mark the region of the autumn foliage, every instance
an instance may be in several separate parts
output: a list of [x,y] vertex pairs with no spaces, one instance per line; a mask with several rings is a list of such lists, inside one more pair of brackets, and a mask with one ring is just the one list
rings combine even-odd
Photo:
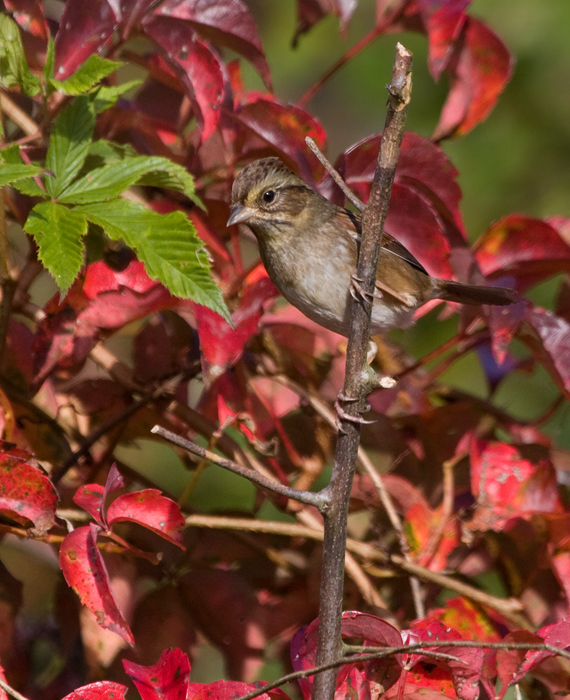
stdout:
[[[6,563],[0,566],[0,679],[32,700],[124,698],[158,699],[233,700],[257,689],[263,698],[311,697],[311,674],[282,689],[262,687],[283,674],[315,666],[322,523],[316,509],[270,492],[166,445],[149,431],[156,424],[282,484],[317,490],[328,482],[336,432],[332,403],[342,385],[346,340],[310,322],[278,296],[245,232],[226,228],[232,182],[240,168],[257,158],[275,154],[327,197],[341,205],[345,196],[306,146],[307,136],[327,153],[327,133],[305,104],[287,104],[272,92],[271,75],[255,22],[243,0],[121,0],[69,0],[43,7],[41,0],[5,0],[0,29],[0,76],[3,135],[0,176],[5,213],[0,222],[0,526]],[[377,370],[399,377],[396,386],[372,394],[350,506],[342,632],[348,658],[338,668],[337,697],[424,700],[502,698],[516,685],[529,698],[568,694],[570,567],[569,455],[543,426],[570,397],[570,223],[562,217],[540,220],[514,212],[495,222],[471,246],[461,215],[457,172],[440,145],[445,138],[464,136],[489,115],[513,73],[514,60],[494,30],[468,13],[469,0],[376,0],[376,22],[367,40],[410,29],[427,35],[429,71],[436,81],[445,76],[450,88],[430,138],[409,131],[404,137],[386,227],[436,277],[515,288],[522,300],[511,306],[476,309],[433,301],[418,311],[436,324],[455,318],[454,332],[434,349],[411,356],[392,338],[378,338]],[[544,416],[525,422],[496,398],[501,386],[542,367],[557,396]],[[368,197],[382,135],[376,132],[330,160],[361,200]],[[297,40],[330,12],[345,29],[357,3],[345,0],[297,0]],[[457,361],[475,352],[486,384],[474,394],[448,386],[440,376]],[[226,680],[196,681],[190,666],[208,648],[223,656]],[[553,308],[540,308],[524,298],[529,289],[564,274]],[[242,81],[243,60],[254,66],[266,90],[252,92]],[[41,614],[22,604],[23,581],[43,599]],[[152,471],[139,464],[132,445],[156,457]],[[48,562],[53,582],[44,588],[37,572]]]

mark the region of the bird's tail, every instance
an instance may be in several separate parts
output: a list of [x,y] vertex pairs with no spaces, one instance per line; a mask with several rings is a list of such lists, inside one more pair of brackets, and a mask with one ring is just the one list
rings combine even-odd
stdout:
[[440,290],[438,294],[438,298],[448,301],[471,305],[506,305],[517,302],[519,300],[518,296],[514,290],[509,288],[485,286],[469,285],[446,280],[440,280]]

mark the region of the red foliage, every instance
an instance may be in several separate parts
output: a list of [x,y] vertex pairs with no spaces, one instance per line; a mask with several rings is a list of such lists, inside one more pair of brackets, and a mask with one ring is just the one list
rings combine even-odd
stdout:
[[[157,423],[283,483],[317,489],[327,482],[334,432],[329,426],[330,406],[342,383],[345,341],[282,303],[242,231],[226,229],[231,185],[239,168],[257,158],[275,154],[331,200],[344,205],[344,195],[305,145],[307,135],[326,151],[327,131],[305,104],[287,104],[272,92],[270,72],[254,18],[243,0],[123,0],[67,0],[58,22],[35,0],[5,0],[5,10],[20,26],[28,63],[38,75],[45,61],[49,31],[55,38],[55,79],[66,80],[93,54],[137,64],[144,81],[97,118],[96,138],[183,164],[193,176],[205,211],[184,195],[157,184],[127,193],[157,213],[182,212],[191,220],[211,257],[213,272],[231,312],[233,327],[208,308],[177,298],[147,275],[143,265],[91,226],[85,267],[65,298],[54,297],[40,308],[31,304],[28,289],[41,270],[35,246],[9,263],[17,290],[0,310],[0,531],[20,538],[25,555],[53,565],[56,545],[65,582],[43,605],[54,610],[49,623],[15,625],[22,612],[17,576],[0,566],[0,658],[10,682],[34,700],[123,698],[126,690],[121,664],[144,700],[183,698],[233,700],[264,685],[250,682],[277,658],[284,669],[289,646],[294,669],[307,671],[316,665],[320,545],[314,509],[258,490],[252,493],[216,476],[184,455],[192,480],[166,452],[155,452],[150,429]],[[527,685],[528,698],[567,691],[565,669],[555,651],[569,648],[570,516],[565,485],[570,459],[543,424],[570,395],[570,284],[566,278],[552,310],[523,301],[510,307],[476,309],[440,304],[441,318],[458,317],[457,334],[423,359],[379,338],[381,371],[401,377],[395,388],[371,395],[373,426],[362,429],[363,448],[377,474],[358,474],[351,493],[349,531],[353,540],[347,572],[343,641],[398,651],[363,661],[354,658],[339,668],[336,697],[476,700],[482,687],[491,698],[502,698],[510,686],[532,674],[538,689]],[[385,228],[435,276],[480,284],[510,284],[522,295],[539,283],[570,272],[570,225],[562,216],[542,221],[523,214],[505,215],[470,246],[461,215],[458,172],[437,141],[466,134],[489,114],[510,77],[514,60],[494,31],[468,13],[469,0],[377,0],[377,21],[367,39],[402,30],[420,31],[428,38],[430,75],[449,79],[450,88],[432,138],[405,133]],[[19,144],[26,163],[43,160],[54,120],[70,97],[57,93],[32,98],[3,88],[3,95],[38,122],[33,130],[16,116],[5,136]],[[505,380],[542,367],[550,375],[557,398],[547,414],[532,421],[519,420],[516,408],[495,400]],[[367,201],[382,134],[371,134],[338,155],[335,166],[356,194]],[[330,13],[346,30],[358,0],[298,0],[296,39]],[[472,395],[439,381],[448,366],[475,349],[488,384]],[[191,683],[191,659],[207,641],[218,649],[233,680]],[[34,202],[31,198],[5,187],[8,220],[23,224]],[[227,49],[250,62],[268,90],[249,91],[242,80],[239,60],[225,61]],[[539,649],[454,646],[468,642],[541,645]],[[408,576],[420,579],[425,614],[415,607]],[[244,532],[257,512],[271,534]],[[304,699],[311,696],[313,676],[298,680]],[[263,700],[288,698],[275,688],[260,695]],[[37,660],[50,652],[52,663],[41,669]],[[376,479],[393,465],[379,493]]]

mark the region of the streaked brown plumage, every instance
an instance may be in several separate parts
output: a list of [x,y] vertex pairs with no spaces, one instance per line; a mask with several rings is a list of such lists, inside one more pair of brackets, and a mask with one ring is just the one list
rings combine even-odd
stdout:
[[[232,187],[232,211],[227,225],[246,223],[258,240],[261,257],[270,278],[286,299],[314,321],[331,330],[347,336],[349,331],[348,304],[351,286],[351,276],[355,274],[360,230],[360,217],[328,201],[291,171],[277,158],[265,158],[247,165],[237,177]],[[505,305],[517,301],[516,293],[510,289],[469,285],[431,277],[407,249],[386,233],[378,265],[377,282],[378,298],[374,299],[371,321],[371,335],[396,327],[407,327],[413,323],[414,310],[433,298],[475,305]]]

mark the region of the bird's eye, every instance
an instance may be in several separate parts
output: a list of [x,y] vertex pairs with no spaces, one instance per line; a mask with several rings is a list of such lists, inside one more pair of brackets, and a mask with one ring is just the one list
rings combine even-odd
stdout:
[[271,190],[267,190],[263,195],[262,197],[264,202],[266,203],[270,203],[274,201],[275,197],[275,191]]

